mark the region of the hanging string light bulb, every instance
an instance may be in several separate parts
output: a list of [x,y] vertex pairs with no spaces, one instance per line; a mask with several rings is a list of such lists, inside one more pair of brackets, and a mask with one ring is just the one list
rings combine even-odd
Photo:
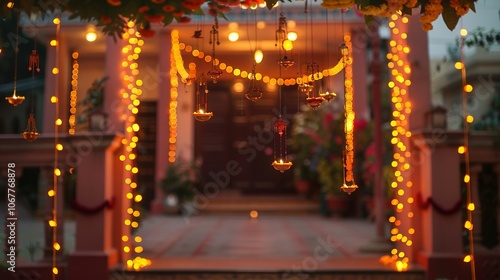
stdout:
[[17,82],[17,72],[18,54],[19,50],[18,46],[19,38],[19,22],[20,14],[18,13],[17,15],[16,32],[15,50],[14,48],[15,55],[14,74],[14,82],[13,95],[5,98],[11,105],[16,106],[20,105],[25,99],[25,97],[23,96],[19,96],[16,94]]
[[250,81],[249,90],[245,93],[245,97],[249,100],[255,102],[261,98],[263,94],[259,87],[255,77],[256,75],[256,64],[255,61],[252,70],[251,77],[249,77]]
[[[294,60],[287,55],[287,51],[291,51],[293,47],[293,43],[292,40],[288,39],[287,23],[286,18],[281,11],[278,23],[278,28],[276,31],[276,41],[275,46],[279,46],[279,53],[280,57],[278,61],[279,65],[285,69],[287,69],[294,65]],[[281,56],[283,51],[283,57]]]
[[194,118],[198,121],[202,122],[210,120],[213,115],[213,113],[212,112],[208,112],[208,89],[206,83],[205,76],[203,73],[200,78],[198,80],[197,89],[195,99],[196,97],[196,110],[193,114]]
[[211,68],[208,72],[208,74],[213,81],[213,83],[217,83],[217,79],[219,79],[222,74],[222,72],[219,67],[218,64],[218,60],[216,59],[215,50],[215,45],[220,45],[218,27],[218,21],[216,16],[215,18],[215,22],[210,33],[210,40],[209,42],[212,46],[212,63]]

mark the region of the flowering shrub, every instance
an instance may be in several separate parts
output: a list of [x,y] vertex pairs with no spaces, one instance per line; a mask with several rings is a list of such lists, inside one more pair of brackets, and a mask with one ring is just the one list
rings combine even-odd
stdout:
[[475,11],[475,2],[478,0],[323,0],[322,6],[328,9],[346,9],[356,7],[369,21],[376,17],[388,17],[400,11],[403,14],[412,15],[412,8],[420,8],[420,20],[422,24],[422,28],[426,31],[433,29],[432,22],[436,20],[442,13],[443,19],[450,31],[454,29],[460,17],[468,13],[469,9]]
[[[295,121],[292,132],[292,146],[294,166],[294,174],[296,179],[307,180],[320,184],[325,193],[341,193],[340,187],[343,181],[343,169],[342,158],[344,146],[344,118],[342,112],[335,112],[333,102],[321,106],[315,111],[305,106],[301,113],[296,115]],[[355,165],[361,166],[364,159],[364,150],[372,138],[371,133],[371,125],[364,120],[357,120],[354,124],[355,152]],[[361,177],[356,175],[355,169],[355,177]]]
[[[23,1],[14,1],[0,7],[0,17],[6,17],[13,11],[22,11],[28,14],[39,12],[43,14],[58,10],[71,13],[71,18],[80,18],[85,21],[97,22],[97,26],[103,26],[103,32],[119,38],[127,29],[127,20],[135,21],[143,37],[153,36],[155,31],[151,29],[151,24],[157,23],[165,26],[171,24],[174,20],[180,23],[190,22],[192,15],[200,15],[204,14],[201,8],[203,4],[207,3],[207,13],[214,17],[219,16],[224,17],[224,13],[230,12],[231,7],[242,6],[249,7],[264,3],[271,10],[279,0],[105,0],[69,0],[49,1],[25,0]],[[445,22],[450,30],[454,29],[460,17],[467,14],[469,10],[475,11],[475,0],[323,0],[321,6],[330,9],[342,9],[357,8],[366,18],[368,22],[375,17],[388,17],[394,13],[411,14],[413,8],[420,8],[420,20],[425,31],[432,29],[432,23],[442,14]]]

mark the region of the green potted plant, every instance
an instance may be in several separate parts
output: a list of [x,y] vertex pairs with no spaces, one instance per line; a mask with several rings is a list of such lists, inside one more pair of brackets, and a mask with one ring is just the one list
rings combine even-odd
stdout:
[[85,98],[80,103],[83,107],[82,111],[78,115],[77,122],[80,126],[80,129],[84,129],[85,125],[88,125],[88,130],[95,131],[101,130],[105,130],[105,124],[107,117],[106,113],[104,113],[104,100],[105,82],[109,79],[105,76],[97,79],[93,82],[91,87],[87,90]]
[[167,197],[171,196],[175,197],[177,210],[179,213],[182,207],[193,202],[195,196],[194,189],[201,180],[199,161],[188,161],[181,159],[177,159],[174,163],[170,163],[166,169],[164,178],[160,182],[160,186]]

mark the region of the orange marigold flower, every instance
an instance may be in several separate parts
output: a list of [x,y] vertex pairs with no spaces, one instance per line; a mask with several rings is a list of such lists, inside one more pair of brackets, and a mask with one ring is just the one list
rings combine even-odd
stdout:
[[155,31],[151,29],[147,28],[142,28],[138,30],[139,33],[141,37],[145,38],[149,38],[154,36],[155,35]]
[[162,7],[162,10],[166,12],[173,12],[175,9],[175,7],[171,5],[166,5]]
[[145,12],[149,11],[150,7],[149,9],[149,6],[143,6],[141,7],[140,7],[138,11],[140,12],[138,13],[145,13]]
[[121,0],[107,0],[108,4],[112,5],[113,6],[118,6],[122,4]]
[[178,22],[181,23],[187,23],[191,21],[191,18],[187,16],[183,16],[179,18]]
[[144,16],[146,20],[147,20],[152,23],[156,23],[161,22],[164,20],[164,16],[160,14],[156,14],[154,15],[146,15]]

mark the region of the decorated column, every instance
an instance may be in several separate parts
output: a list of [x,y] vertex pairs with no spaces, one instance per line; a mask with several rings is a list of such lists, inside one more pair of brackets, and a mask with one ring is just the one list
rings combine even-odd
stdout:
[[114,195],[113,191],[116,151],[121,145],[121,137],[111,133],[101,133],[91,140],[88,135],[77,135],[70,139],[68,145],[73,149],[77,151],[83,147],[90,148],[93,152],[81,157],[77,172],[85,176],[77,176],[77,185],[75,205],[77,205],[76,218],[76,242],[75,251],[70,254],[68,261],[68,279],[78,280],[99,279],[107,279],[109,275],[109,269],[117,263],[117,249],[113,247],[112,237],[113,229],[113,219]]

